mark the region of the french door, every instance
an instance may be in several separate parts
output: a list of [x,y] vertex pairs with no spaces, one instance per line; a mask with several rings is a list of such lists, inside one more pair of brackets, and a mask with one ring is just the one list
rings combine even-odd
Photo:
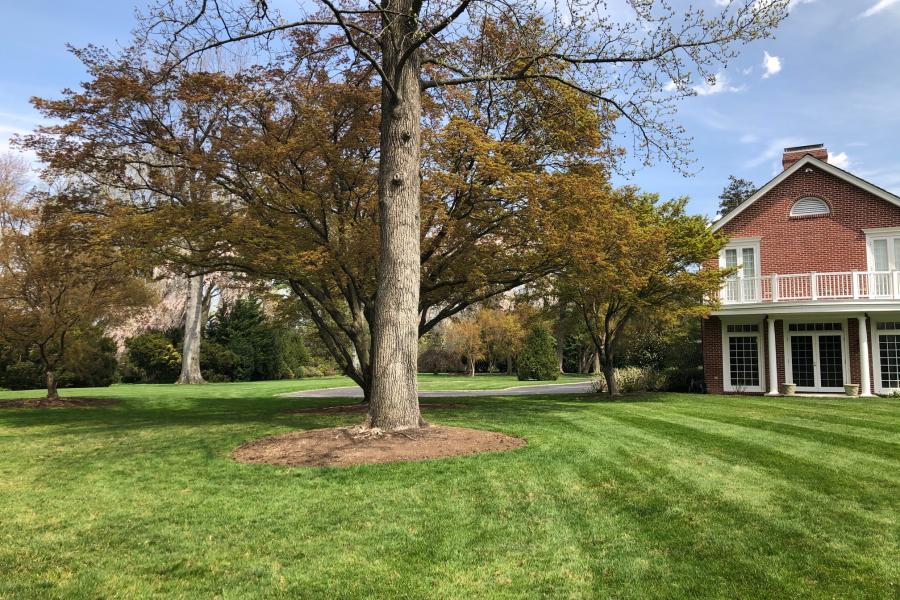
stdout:
[[841,323],[795,323],[788,326],[788,338],[791,366],[790,370],[792,381],[799,391],[842,391],[845,380],[845,369],[843,335]]

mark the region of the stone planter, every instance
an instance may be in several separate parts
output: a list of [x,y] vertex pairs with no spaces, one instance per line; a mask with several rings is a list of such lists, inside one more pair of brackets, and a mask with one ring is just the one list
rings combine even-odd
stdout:
[[846,395],[850,397],[857,397],[859,394],[859,385],[855,384],[845,384],[844,387]]
[[791,384],[786,383],[782,385],[782,391],[783,395],[788,396],[794,396],[796,392],[796,384]]

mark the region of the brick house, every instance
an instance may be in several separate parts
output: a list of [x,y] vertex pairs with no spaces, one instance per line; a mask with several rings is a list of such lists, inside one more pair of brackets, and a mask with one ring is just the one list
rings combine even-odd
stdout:
[[710,393],[764,393],[776,396],[784,383],[794,384],[798,393],[842,393],[844,384],[859,384],[862,396],[900,391],[900,198],[827,162],[828,154],[822,144],[784,149],[783,171],[747,200],[714,223],[713,229],[728,235],[729,241],[718,257],[718,265],[738,268],[721,289],[718,308],[703,322],[702,333],[705,379]]

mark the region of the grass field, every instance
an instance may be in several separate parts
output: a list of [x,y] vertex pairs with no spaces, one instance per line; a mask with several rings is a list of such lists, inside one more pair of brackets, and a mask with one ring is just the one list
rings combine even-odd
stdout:
[[893,399],[784,399],[658,394],[611,404],[586,395],[468,398],[469,409],[430,412],[427,418],[438,423],[498,430],[528,438],[528,446],[515,452],[424,462],[331,469],[303,469],[235,464],[227,455],[241,442],[280,432],[353,423],[359,415],[282,414],[284,408],[328,403],[318,400],[277,398],[273,394],[311,386],[344,385],[341,379],[189,387],[129,385],[78,393],[122,397],[123,405],[88,409],[0,410],[0,598],[212,598],[510,598],[533,597],[564,598],[899,598],[900,586],[900,401]]

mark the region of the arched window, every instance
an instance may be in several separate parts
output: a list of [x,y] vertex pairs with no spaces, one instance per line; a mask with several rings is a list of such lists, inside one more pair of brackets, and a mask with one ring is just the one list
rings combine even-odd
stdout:
[[815,197],[806,197],[796,201],[791,208],[790,213],[791,217],[817,216],[830,214],[830,206],[823,199]]

